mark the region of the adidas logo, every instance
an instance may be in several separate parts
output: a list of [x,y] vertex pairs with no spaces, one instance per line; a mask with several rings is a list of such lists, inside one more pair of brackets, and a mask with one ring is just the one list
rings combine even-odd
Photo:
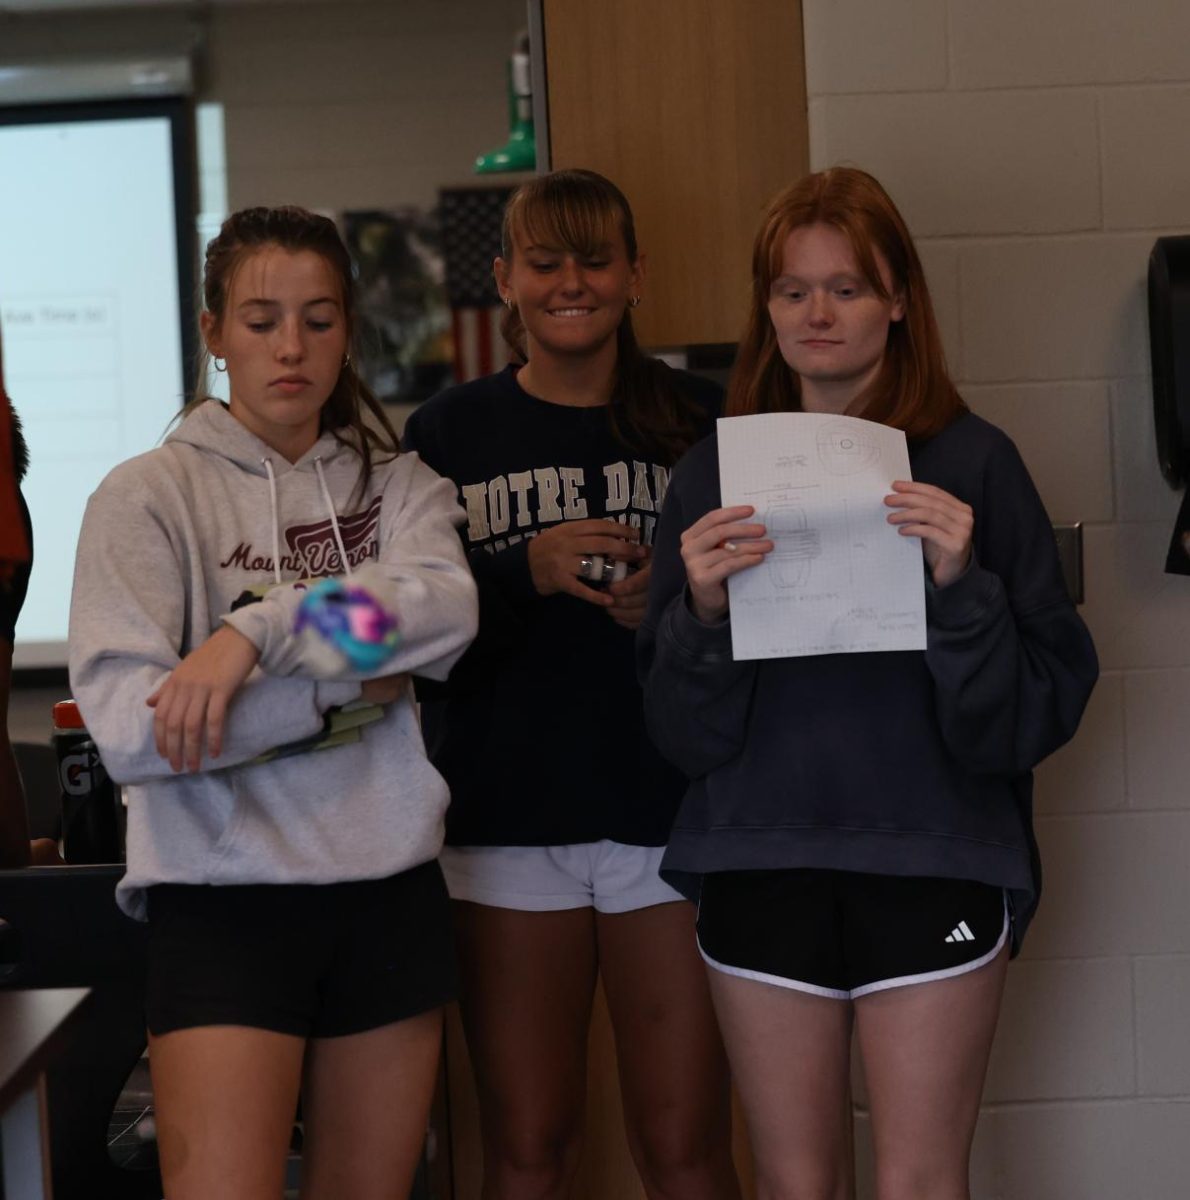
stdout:
[[959,925],[955,927],[951,934],[945,938],[945,943],[951,943],[968,942],[974,940],[974,936],[970,929],[965,921],[960,921]]

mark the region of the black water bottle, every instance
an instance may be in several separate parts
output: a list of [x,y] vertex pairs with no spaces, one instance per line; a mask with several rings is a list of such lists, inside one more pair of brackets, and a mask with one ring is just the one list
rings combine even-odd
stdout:
[[62,854],[67,863],[115,863],[121,860],[116,790],[101,761],[96,745],[86,729],[77,705],[72,699],[53,705],[53,742],[57,757],[61,799],[62,827]]

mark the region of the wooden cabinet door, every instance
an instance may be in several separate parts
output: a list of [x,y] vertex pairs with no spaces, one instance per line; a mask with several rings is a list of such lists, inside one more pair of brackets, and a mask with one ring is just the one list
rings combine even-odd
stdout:
[[587,167],[607,175],[626,193],[636,215],[639,245],[647,257],[648,278],[644,301],[634,316],[641,343],[656,348],[737,341],[746,315],[752,242],[764,205],[779,189],[807,172],[808,156],[805,79],[800,0],[542,0],[551,167]]

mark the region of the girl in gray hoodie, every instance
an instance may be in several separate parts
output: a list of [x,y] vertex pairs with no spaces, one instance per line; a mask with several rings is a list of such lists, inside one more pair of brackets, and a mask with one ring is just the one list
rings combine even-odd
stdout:
[[[350,262],[332,222],[295,208],[236,212],[207,248],[201,329],[216,368],[228,374],[230,401],[197,400],[162,446],[121,465],[104,480],[88,505],[80,537],[71,616],[71,685],[110,774],[123,785],[128,807],[127,872],[117,891],[122,908],[149,923],[148,1023],[163,1177],[169,1199],[278,1196],[300,1086],[306,1123],[303,1196],[363,1199],[408,1193],[425,1129],[439,1046],[441,1005],[454,994],[446,897],[437,863],[448,790],[425,756],[407,674],[442,680],[477,631],[476,593],[456,529],[463,520],[453,488],[411,454],[398,454],[396,435],[350,363],[353,314]],[[312,578],[349,575],[397,618],[396,653],[372,673],[327,664],[326,648],[294,625]]]

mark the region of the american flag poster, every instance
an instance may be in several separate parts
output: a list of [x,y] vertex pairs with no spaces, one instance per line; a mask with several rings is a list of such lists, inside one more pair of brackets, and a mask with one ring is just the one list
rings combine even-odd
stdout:
[[457,382],[463,382],[495,372],[504,366],[510,356],[498,330],[503,312],[492,273],[492,263],[500,251],[500,234],[504,206],[515,187],[507,183],[441,189],[439,196],[442,250],[445,266],[445,284],[451,315],[454,374]]

